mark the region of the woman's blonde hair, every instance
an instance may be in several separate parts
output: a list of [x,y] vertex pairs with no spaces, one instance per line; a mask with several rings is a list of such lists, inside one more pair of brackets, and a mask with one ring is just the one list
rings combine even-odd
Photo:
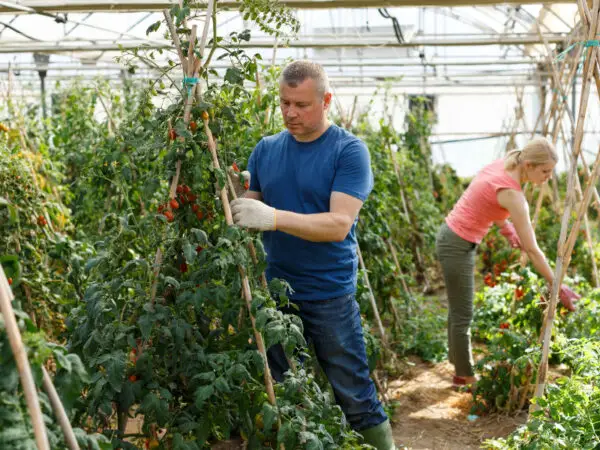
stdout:
[[558,155],[553,145],[546,139],[542,137],[531,140],[526,146],[521,149],[513,150],[507,153],[504,159],[505,161],[505,170],[512,170],[519,166],[523,162],[529,162],[535,166],[546,164],[551,162],[558,163]]

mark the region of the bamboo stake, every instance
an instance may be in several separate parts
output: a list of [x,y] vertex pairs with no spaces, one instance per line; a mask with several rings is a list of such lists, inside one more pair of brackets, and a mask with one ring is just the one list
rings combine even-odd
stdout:
[[[169,10],[165,9],[163,13],[170,31],[174,44],[180,57],[184,73],[184,76],[190,77],[198,75],[199,65],[195,59],[193,53],[193,48],[197,31],[197,25],[192,26],[191,37],[188,51],[189,61],[186,60],[181,48],[181,44],[172,20]],[[151,303],[154,305],[158,283],[158,278],[162,261],[162,249],[159,247],[156,252],[154,264],[153,278],[150,295]],[[190,119],[194,96],[197,85],[193,85],[189,93],[186,97],[183,122],[187,125]],[[179,180],[182,164],[182,160],[176,161],[176,172],[172,179],[169,192],[169,199],[174,199],[176,194],[176,190]],[[169,120],[169,129],[171,128],[171,124]],[[167,209],[171,210],[170,205]]]
[[[540,187],[537,200],[533,218],[532,221],[532,226],[534,233],[536,229],[543,201],[546,188],[546,183]],[[521,255],[520,264],[523,269],[526,266],[528,261],[528,255],[524,251]]]
[[[390,143],[386,143],[389,151],[389,155],[393,165],[394,170],[399,187],[400,191],[400,195],[404,213],[406,220],[409,225],[413,226],[406,199],[401,179],[400,172],[396,159],[389,144]],[[425,286],[424,291],[429,290],[430,284],[426,274],[423,261],[418,247],[415,244],[414,249],[416,258],[419,266],[422,270]]]
[[586,237],[587,244],[590,250],[590,255],[592,266],[592,275],[595,287],[600,289],[600,281],[598,273],[598,269],[596,261],[593,241],[591,235],[591,230],[588,215],[586,214],[584,218],[584,226]]
[[[586,243],[589,249],[591,257],[592,269],[592,276],[594,283],[596,287],[600,287],[599,280],[598,271],[596,261],[594,255],[594,245],[591,237],[589,220],[587,212],[587,205],[584,211],[583,216],[584,227],[586,235]],[[579,177],[575,177],[575,184],[577,196],[579,201],[583,201],[584,194],[583,194],[581,185]],[[566,149],[566,137],[563,129],[563,139]],[[578,226],[577,228],[573,227],[571,232],[578,231]],[[593,189],[593,193],[597,194],[597,190]],[[583,152],[579,155],[583,158]],[[588,188],[593,185],[588,184]]]
[[373,370],[372,375],[373,380],[378,390],[381,394],[383,403],[388,405],[389,401],[389,398],[387,394],[387,390],[385,389],[378,376],[376,370]]
[[59,396],[45,367],[42,365],[43,381],[43,387],[49,398],[51,404],[64,435],[67,447],[71,450],[79,450],[80,448],[65,410]]
[[[392,296],[390,296],[389,301],[390,305],[394,318],[396,328],[399,329],[401,322],[400,316],[397,309]],[[393,244],[392,246],[390,242],[390,247],[392,250],[392,255],[400,277],[402,285],[405,287],[405,291],[410,299],[410,295],[406,289],[406,285],[403,277],[403,273],[401,268],[398,262],[397,257],[395,254],[395,249],[393,249]],[[411,307],[410,301],[407,301],[406,304],[407,314],[410,315],[410,311]]]
[[95,89],[97,96],[103,108],[107,115],[109,127],[108,126],[109,135],[112,136],[117,128],[112,116],[112,115],[109,109],[105,103],[97,87]]
[[[262,336],[256,327],[255,320],[251,310],[252,295],[248,278],[243,267],[239,266],[238,268],[242,282],[242,289],[243,295],[251,322],[258,350],[263,358],[264,368],[264,374],[265,384],[269,401],[272,405],[276,405],[276,401],[270,369],[268,363],[267,355]],[[217,153],[216,145],[211,131],[208,125],[208,119],[203,118],[205,132],[208,138],[208,145],[213,161],[214,169],[220,170],[220,165]],[[225,185],[220,192],[222,203],[227,225],[230,226],[234,225],[229,201]]]
[[[404,291],[408,297],[408,301],[406,303],[406,311],[408,316],[411,316],[412,304],[415,300],[408,286],[404,277],[405,276],[402,269],[398,259],[396,250],[390,238],[387,241],[388,246],[390,249],[394,263],[397,268]],[[395,316],[397,313],[395,306],[393,311]]]
[[177,33],[169,10],[165,9],[163,12],[168,27],[177,52],[185,75],[188,71],[188,62],[186,58],[183,53],[181,42]]
[[[580,100],[580,108],[575,131],[572,162],[569,174],[569,182],[561,226],[561,231],[558,246],[558,253],[552,291],[543,324],[541,337],[542,343],[542,354],[536,382],[535,397],[541,397],[544,393],[547,375],[548,361],[551,339],[552,326],[555,315],[559,292],[566,266],[565,259],[571,257],[564,251],[570,247],[566,246],[567,232],[572,206],[572,200],[577,169],[576,161],[580,152],[583,138],[583,130],[589,98],[591,78],[596,65],[591,63],[596,61],[597,47],[593,47],[589,50],[584,70]],[[598,31],[598,15],[600,7],[600,0],[594,0],[591,18],[591,25],[588,30],[588,39],[593,39]],[[586,199],[592,196],[590,187],[597,176],[597,163],[595,169],[588,183],[582,204],[587,207]],[[580,7],[584,10],[584,1],[579,0]],[[532,405],[531,411],[538,409],[538,405]],[[600,154],[596,160],[600,162]]]
[[382,342],[383,345],[387,352],[389,350],[389,346],[387,338],[383,324],[378,310],[377,305],[370,283],[362,255],[359,244],[357,246],[357,252],[359,260],[360,267],[364,274],[364,280],[367,287],[369,293],[369,297],[375,319]]
[[[277,37],[276,37],[273,49],[272,57],[271,62],[271,69],[275,66],[276,62],[276,57],[278,46],[278,41]],[[271,118],[271,114],[272,110],[271,105],[268,105],[265,114],[263,125],[266,127],[269,123]]]
[[[566,259],[566,263],[561,274],[561,280],[565,275],[571,259],[571,255],[578,235],[581,222],[589,205],[592,196],[593,186],[597,179],[600,172],[600,148],[592,170],[592,176],[587,185],[581,202],[580,202],[575,221],[571,228],[571,230],[566,245],[563,250],[563,254]],[[576,178],[575,185],[580,181]],[[578,176],[575,173],[575,178]]]
[[22,342],[21,335],[19,329],[11,303],[14,298],[3,269],[0,264],[0,311],[4,318],[6,331],[13,354],[15,359],[32,422],[35,439],[38,450],[50,450],[49,443],[35,384],[25,348]]
[[[566,64],[566,60],[559,75],[551,55],[551,51],[548,43],[540,28],[539,23],[536,22],[538,33],[542,41],[546,48],[547,53],[547,57],[549,61],[554,82],[556,86],[554,94],[560,93],[562,99],[559,105],[558,111],[562,109],[566,112],[571,122],[572,129],[574,125],[574,120],[573,115],[565,100],[568,94],[572,79],[575,75],[580,55],[580,49],[578,50],[571,69],[568,80],[566,80],[567,90],[563,90],[562,86],[560,82]],[[556,145],[559,131],[564,131],[561,126],[563,114],[557,112],[558,116],[555,121],[553,135],[553,144]],[[579,153],[583,161],[585,175],[589,180],[590,174],[582,152]],[[594,198],[596,202],[598,210],[600,211],[600,196],[595,188],[594,191]],[[595,71],[594,73],[596,82],[599,94],[600,92],[600,79]]]
[[211,19],[215,10],[216,4],[216,0],[209,0],[207,7],[206,14],[206,20],[203,31],[200,43],[199,48],[200,57],[203,58],[206,44],[208,37],[208,32],[210,27]]
[[[248,246],[252,261],[253,261],[254,265],[258,265],[258,260],[257,256],[256,249],[253,242],[248,242]],[[227,174],[227,180],[231,196],[234,200],[238,198],[233,183],[229,174]],[[265,273],[263,271],[260,276],[261,285],[265,290],[268,289],[268,285]]]

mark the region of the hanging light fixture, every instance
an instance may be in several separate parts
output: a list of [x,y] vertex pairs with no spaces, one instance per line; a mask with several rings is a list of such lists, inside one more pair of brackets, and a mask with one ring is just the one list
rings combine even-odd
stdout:
[[45,120],[47,116],[46,106],[45,89],[45,80],[47,73],[48,65],[50,57],[48,54],[34,53],[33,56],[36,67],[40,78],[41,89],[41,93],[42,115]]

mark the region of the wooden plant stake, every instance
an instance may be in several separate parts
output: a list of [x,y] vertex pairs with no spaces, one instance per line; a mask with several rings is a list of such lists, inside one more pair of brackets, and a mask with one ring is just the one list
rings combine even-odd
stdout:
[[[577,161],[581,148],[583,137],[584,124],[586,116],[592,76],[597,67],[597,47],[591,47],[588,51],[586,61],[584,66],[579,111],[575,131],[566,201],[562,219],[561,230],[558,246],[558,252],[554,280],[550,299],[542,327],[541,339],[542,343],[542,355],[536,380],[535,397],[540,397],[544,394],[547,376],[548,360],[551,342],[553,321],[555,316],[560,287],[570,259],[569,249],[572,249],[573,240],[567,244],[567,232],[573,201],[575,181],[577,174]],[[578,220],[579,224],[591,197],[592,187],[597,176],[600,154],[595,164],[579,209]],[[588,29],[587,40],[593,40],[598,32],[598,17],[600,9],[600,0],[594,0],[591,15],[591,24]],[[587,6],[584,0],[579,0],[580,11],[584,11]],[[536,404],[532,404],[531,413],[540,407]],[[582,14],[582,21],[585,21],[586,14]]]
[[49,398],[51,404],[64,435],[65,441],[69,450],[80,450],[78,443],[67,415],[63,405],[50,377],[45,367],[42,365],[43,379],[43,387]]
[[[252,260],[255,265],[258,265],[258,260],[257,256],[256,249],[253,242],[249,242],[248,245],[249,250]],[[238,198],[232,181],[228,172],[227,174],[227,181],[229,189],[231,196],[234,200]],[[265,273],[263,271],[260,276],[261,285],[265,290],[268,289],[268,285]]]
[[44,423],[36,387],[25,349],[11,303],[14,298],[3,269],[0,264],[0,310],[4,319],[6,331],[13,354],[15,359],[32,422],[35,439],[38,450],[50,450],[46,428]]
[[[389,248],[395,265],[398,271],[402,286],[406,295],[407,295],[410,301],[407,304],[407,313],[410,317],[411,311],[411,302],[415,300],[404,278],[404,274],[398,259],[396,250],[392,241],[388,238],[387,243]],[[393,307],[393,311],[395,316],[398,314],[395,307]]]
[[389,345],[383,324],[380,316],[378,310],[377,305],[370,283],[367,271],[364,262],[360,248],[357,244],[357,252],[359,260],[360,267],[364,274],[364,280],[367,287],[369,293],[369,297],[375,319],[384,349],[389,353]]
[[[240,265],[238,268],[242,282],[242,292],[251,322],[258,350],[263,359],[264,367],[264,379],[268,397],[270,403],[274,406],[276,405],[276,399],[273,386],[273,382],[268,362],[266,350],[262,336],[256,327],[255,319],[252,313],[252,295],[249,281],[244,268]],[[220,165],[215,142],[209,126],[208,118],[203,117],[204,129],[208,139],[208,145],[213,161],[214,168],[220,171]],[[233,221],[229,200],[225,185],[220,191],[221,198],[227,225],[232,227]]]

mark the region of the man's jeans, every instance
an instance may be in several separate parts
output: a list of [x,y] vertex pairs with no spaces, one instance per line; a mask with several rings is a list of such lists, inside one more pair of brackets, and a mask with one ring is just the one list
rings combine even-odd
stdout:
[[[385,421],[387,417],[378,399],[374,384],[370,377],[358,304],[353,293],[345,296],[328,300],[295,302],[299,310],[289,307],[280,309],[285,313],[298,315],[303,323],[305,340],[313,343],[317,358],[333,389],[336,401],[343,411],[352,428],[358,431],[373,427]],[[283,381],[285,373],[289,368],[282,346],[278,344],[268,350],[269,363],[273,377],[278,381]]]

